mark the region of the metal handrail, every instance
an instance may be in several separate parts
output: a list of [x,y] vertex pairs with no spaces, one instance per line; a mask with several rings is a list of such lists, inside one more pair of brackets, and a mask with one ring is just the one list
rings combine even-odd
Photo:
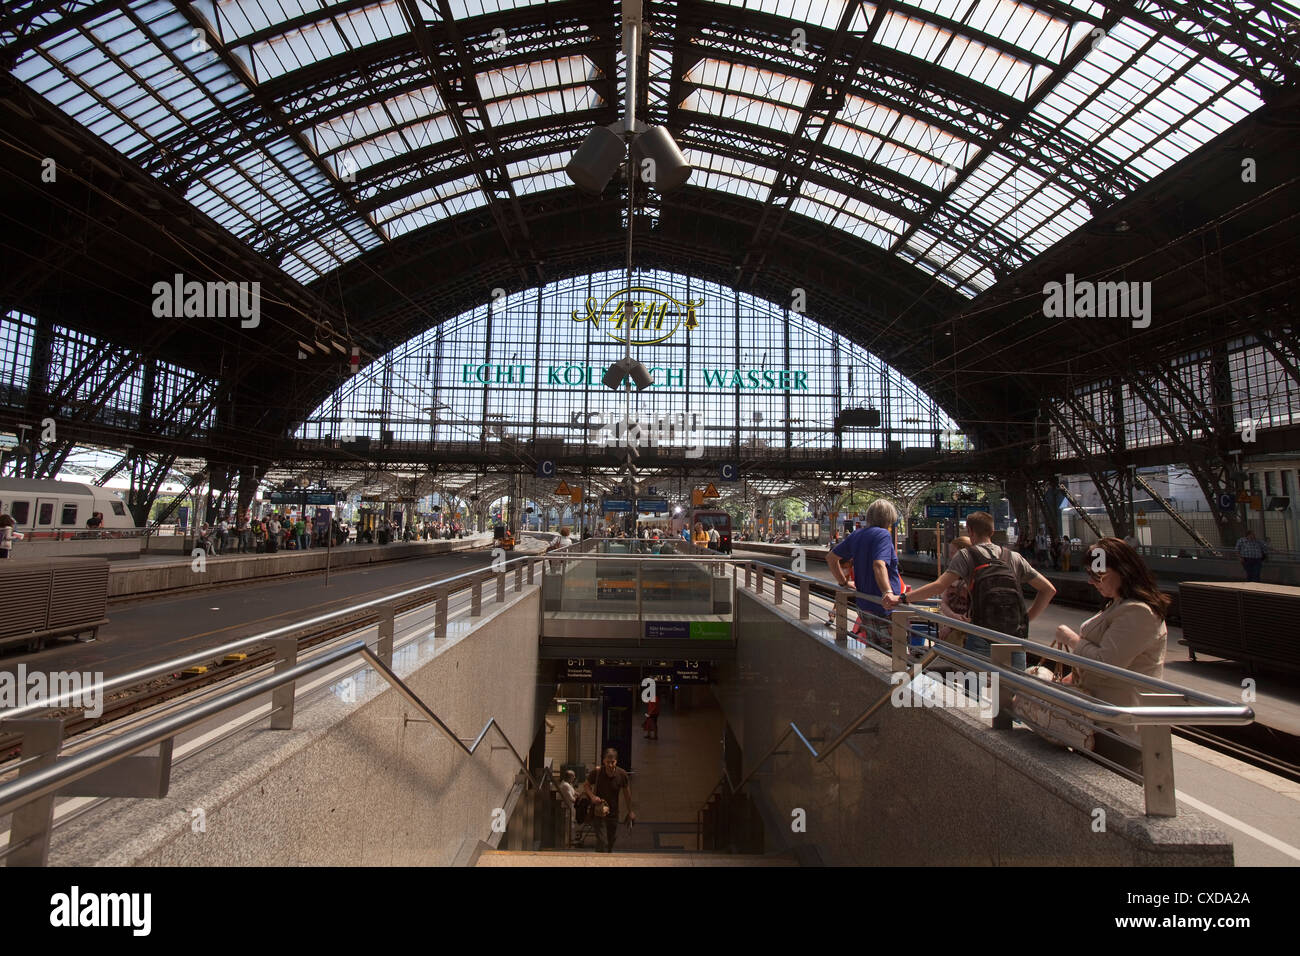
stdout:
[[[1100,661],[1083,657],[1023,638],[955,619],[916,606],[902,605],[898,609],[906,609],[921,618],[1002,644],[1015,643],[1039,656],[1114,676],[1141,687],[1167,693],[1176,693],[1202,706],[1170,707],[1124,707],[1096,702],[1089,698],[1073,694],[1009,668],[1003,668],[987,659],[972,656],[936,640],[935,648],[944,658],[986,669],[995,669],[1017,687],[1031,691],[1060,703],[1069,703],[1082,713],[1113,723],[1132,724],[1173,722],[1184,723],[1247,724],[1254,720],[1253,709]],[[770,569],[786,577],[813,582],[853,597],[866,599],[883,606],[880,597],[849,588],[842,588],[813,577],[763,562],[748,560],[740,563]],[[1153,717],[1149,720],[1136,719],[1145,715]]]
[[101,767],[141,752],[196,725],[217,714],[365,650],[365,642],[357,640],[284,670],[205,702],[183,712],[179,712],[61,760],[52,766],[28,774],[0,786],[0,816],[32,800],[53,794],[61,787],[88,775]]
[[512,565],[524,565],[542,560],[542,556],[530,555],[505,561],[498,570],[491,568],[470,571],[401,591],[380,596],[371,600],[230,642],[226,644],[140,669],[33,704],[0,712],[0,719],[11,719],[62,705],[96,691],[103,693],[136,684],[161,674],[171,673],[278,637],[282,637],[422,592],[445,590],[448,595],[473,586],[475,577],[485,580],[505,574]]
[[528,782],[535,787],[541,787],[541,781],[532,777],[525,762],[493,717],[489,720],[471,746],[467,746],[363,641],[357,640],[195,706],[185,711],[173,714],[64,759],[54,765],[28,774],[0,787],[0,815],[4,815],[33,800],[54,794],[61,788],[106,766],[146,750],[223,712],[355,655],[359,656],[378,671],[404,697],[468,755],[473,756],[491,728],[495,728],[514,756]]

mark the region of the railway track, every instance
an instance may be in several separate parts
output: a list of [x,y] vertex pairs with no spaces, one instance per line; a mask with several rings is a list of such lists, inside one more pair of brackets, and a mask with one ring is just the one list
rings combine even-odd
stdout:
[[[187,676],[179,673],[152,678],[134,687],[118,690],[105,700],[103,713],[98,718],[86,718],[79,707],[52,711],[52,716],[63,716],[70,720],[65,726],[65,740],[70,740],[100,727],[172,700],[235,678],[274,661],[274,652],[271,648],[251,649],[243,660],[228,662],[214,658],[206,673]],[[327,627],[300,637],[299,650],[309,649],[356,630],[377,624],[379,617],[378,611],[364,611],[341,619]],[[16,759],[20,754],[21,734],[2,734],[0,738],[0,773],[4,770],[5,764]],[[395,605],[398,615],[431,603],[431,599],[418,598]]]

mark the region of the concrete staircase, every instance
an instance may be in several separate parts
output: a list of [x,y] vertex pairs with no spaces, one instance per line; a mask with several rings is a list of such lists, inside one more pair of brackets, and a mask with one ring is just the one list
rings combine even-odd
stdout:
[[587,851],[559,851],[486,851],[479,856],[476,866],[481,867],[676,867],[680,866],[729,867],[789,867],[799,865],[791,855],[769,855],[720,854],[685,852],[617,852],[610,854]]

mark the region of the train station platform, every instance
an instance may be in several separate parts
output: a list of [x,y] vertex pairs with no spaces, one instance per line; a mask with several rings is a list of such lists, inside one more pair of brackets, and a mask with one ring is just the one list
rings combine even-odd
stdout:
[[[1194,662],[1183,641],[1182,627],[1170,620],[1165,661],[1166,673],[1178,683],[1211,695],[1232,699],[1241,697],[1246,681],[1250,679],[1257,724],[1300,738],[1300,676],[1284,672],[1264,672],[1252,675],[1246,665],[1200,653]],[[1050,644],[1057,626],[1063,624],[1077,630],[1081,623],[1102,603],[1083,573],[1046,571],[1044,575],[1058,588],[1058,595],[1040,618],[1030,624],[1030,638],[1042,645]],[[760,557],[767,555],[787,566],[793,545],[747,542],[737,542],[735,550],[738,555]],[[904,579],[913,588],[927,583],[936,577],[933,559],[917,563],[914,555],[899,559]],[[832,578],[823,564],[825,549],[807,547],[808,573],[829,582]],[[1072,580],[1087,588],[1087,601],[1076,598],[1076,590],[1066,586]],[[1162,581],[1162,590],[1177,600],[1177,585]]]
[[[24,735],[23,764],[0,765],[0,839],[10,846],[5,862],[65,865],[583,865],[593,845],[567,850],[557,787],[561,768],[594,768],[605,745],[616,742],[631,773],[637,825],[620,833],[612,865],[714,865],[722,853],[738,864],[1071,864],[1229,866],[1236,857],[1234,820],[1263,837],[1248,859],[1275,863],[1300,858],[1293,824],[1244,822],[1252,803],[1280,822],[1299,799],[1236,775],[1255,791],[1225,814],[1222,799],[1183,791],[1201,772],[1169,748],[1168,724],[1250,720],[1248,708],[1165,684],[1163,710],[1107,711],[1068,697],[1095,721],[1146,719],[1144,772],[1135,778],[1049,742],[1022,721],[1012,722],[1005,688],[1051,700],[1051,693],[991,661],[979,666],[1003,681],[971,696],[942,692],[944,674],[970,661],[935,644],[946,665],[842,638],[822,625],[829,604],[804,596],[816,580],[748,559],[567,555],[515,558],[502,570],[478,568],[312,614],[194,655],[210,657],[265,647],[272,653],[260,666],[66,742],[34,711],[3,728]],[[730,657],[700,647],[692,661],[660,644],[648,628],[629,645],[659,658],[631,655],[626,637],[593,648],[586,662],[547,658],[542,635],[548,579],[575,564],[592,563],[600,580],[623,582],[630,562],[640,590],[675,563],[729,581],[734,640]],[[664,700],[656,741],[638,732],[647,677]],[[57,824],[46,838],[38,824],[47,805]],[[153,666],[169,673],[188,659],[171,657]],[[122,693],[139,672],[102,689]],[[626,601],[622,583],[598,589]]]
[[408,560],[461,551],[482,549],[491,545],[491,534],[480,534],[461,539],[391,543],[386,545],[350,544],[338,547],[256,554],[229,553],[210,556],[144,555],[137,561],[110,564],[109,600],[133,599],[181,590],[222,586],[272,578],[324,572],[327,567],[338,570],[392,561]]

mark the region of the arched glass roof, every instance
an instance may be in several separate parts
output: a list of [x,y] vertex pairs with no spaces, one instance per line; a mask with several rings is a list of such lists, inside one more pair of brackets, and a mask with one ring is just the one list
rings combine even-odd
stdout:
[[[607,390],[600,381],[610,363],[624,356],[623,332],[609,316],[619,314],[626,274],[616,271],[574,278],[499,298],[425,332],[369,365],[328,398],[298,430],[295,437],[311,440],[359,436],[413,443],[421,453],[445,446],[485,443],[495,449],[517,442],[558,441],[572,447],[593,441],[592,421],[613,422],[627,415],[642,423],[691,421],[688,439],[676,432],[672,445],[714,455],[731,448],[788,449],[793,457],[816,460],[835,447],[886,453],[890,442],[929,453],[963,447],[965,441],[948,414],[897,370],[807,316],[713,283],[655,270],[634,273],[635,301],[656,304],[654,329],[635,333],[633,355],[649,368],[657,384],[633,395]],[[879,409],[880,427],[836,429],[835,416],[844,406]]]
[[[861,3],[844,0],[732,0],[686,3],[649,1],[643,61],[646,121],[669,125],[696,171],[689,188],[729,192],[843,230],[892,253],[969,297],[986,288],[1259,107],[1264,89],[1295,81],[1297,6],[1288,0],[1127,3],[1119,7],[1086,0],[920,0]],[[614,3],[471,0],[136,0],[132,2],[16,0],[0,25],[0,42],[16,60],[12,73],[304,283],[421,228],[488,204],[509,204],[534,193],[570,187],[562,168],[587,131],[618,107],[624,73]]]

